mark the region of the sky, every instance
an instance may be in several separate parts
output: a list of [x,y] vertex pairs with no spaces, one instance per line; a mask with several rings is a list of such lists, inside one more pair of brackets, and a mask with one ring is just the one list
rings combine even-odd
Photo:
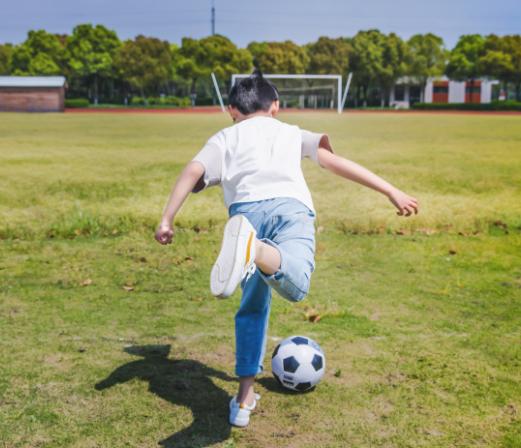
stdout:
[[[441,36],[449,48],[453,46],[461,34],[477,33],[516,34],[521,33],[521,0],[317,0],[216,0],[216,32],[225,35],[242,48],[252,41],[291,39],[300,44],[311,42],[324,34],[331,37],[350,36],[363,29],[377,28],[384,32],[395,32],[405,39],[416,33],[433,32]],[[75,25],[82,23],[102,24],[116,31],[121,39],[132,38],[139,34],[156,37],[177,43],[184,37],[201,38],[211,33],[210,18],[211,0],[0,0],[0,42],[20,43],[25,39],[28,29],[42,29],[56,33],[70,33]]]

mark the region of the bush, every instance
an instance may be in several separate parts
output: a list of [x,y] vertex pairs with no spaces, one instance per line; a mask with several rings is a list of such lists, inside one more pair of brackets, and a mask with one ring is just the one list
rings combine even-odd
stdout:
[[507,100],[509,101],[495,101],[491,103],[493,106],[495,111],[496,110],[519,111],[521,111],[521,102],[512,100]]
[[141,97],[132,97],[130,103],[130,105],[135,106],[141,106],[145,105],[145,99]]
[[417,110],[461,110],[484,111],[521,111],[521,102],[511,101],[492,101],[494,102],[481,104],[471,103],[417,103],[412,105],[411,108]]
[[85,108],[89,107],[89,100],[85,98],[78,98],[74,99],[65,99],[65,107],[68,108]]
[[208,106],[215,105],[216,103],[215,99],[211,96],[206,96],[198,95],[196,99],[196,104],[199,106]]
[[191,101],[189,97],[177,97],[173,96],[171,97],[166,97],[164,98],[165,102],[165,104],[178,107],[190,107],[191,105]]
[[191,107],[191,101],[189,97],[163,96],[165,97],[148,97],[145,104],[145,99],[140,97],[133,97],[130,102],[130,106],[159,106],[170,107],[168,106],[177,107]]

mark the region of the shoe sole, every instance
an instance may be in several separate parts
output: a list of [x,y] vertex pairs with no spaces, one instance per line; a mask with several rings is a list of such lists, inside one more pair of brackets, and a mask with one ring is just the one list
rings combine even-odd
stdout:
[[230,425],[237,427],[241,427],[242,428],[248,426],[249,422],[249,418],[246,420],[236,420],[235,422],[229,421]]
[[[245,229],[249,227],[247,219],[241,215],[236,215],[229,220],[225,227],[220,253],[212,269],[211,274],[210,288],[213,295],[219,298],[225,298],[231,295],[240,281],[244,270],[244,266],[237,263],[237,258],[241,251],[246,250],[248,260],[255,231],[247,230],[250,234],[245,245],[239,236],[246,231]],[[232,263],[228,264],[222,261],[228,257],[233,256]],[[232,250],[234,255],[229,255]]]

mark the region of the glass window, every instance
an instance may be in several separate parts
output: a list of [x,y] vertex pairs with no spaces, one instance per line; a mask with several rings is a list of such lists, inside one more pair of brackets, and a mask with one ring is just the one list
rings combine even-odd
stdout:
[[481,92],[481,87],[479,86],[474,86],[472,87],[468,85],[466,87],[466,94],[480,94]]
[[421,98],[421,88],[418,86],[410,86],[409,91],[409,102],[412,104],[419,102],[420,102]]
[[434,85],[433,88],[433,93],[438,94],[448,94],[448,86],[440,86]]
[[394,97],[395,101],[404,101],[405,97],[405,86],[403,85],[396,85],[395,88],[394,93]]

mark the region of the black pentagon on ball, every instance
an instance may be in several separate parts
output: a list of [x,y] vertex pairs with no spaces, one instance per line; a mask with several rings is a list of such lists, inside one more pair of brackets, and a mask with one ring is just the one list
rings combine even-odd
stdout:
[[316,371],[319,371],[323,366],[323,360],[322,356],[315,354],[311,363]]
[[280,344],[276,346],[272,355],[272,359],[276,356],[280,348]]
[[308,339],[303,337],[298,336],[291,339],[291,340],[294,344],[299,345],[307,345],[308,343]]
[[299,365],[299,364],[295,357],[291,356],[286,358],[283,361],[284,371],[287,372],[293,373],[298,369]]
[[299,391],[303,391],[307,390],[311,388],[311,383],[309,382],[302,382],[304,383],[300,383],[295,386],[295,389]]

